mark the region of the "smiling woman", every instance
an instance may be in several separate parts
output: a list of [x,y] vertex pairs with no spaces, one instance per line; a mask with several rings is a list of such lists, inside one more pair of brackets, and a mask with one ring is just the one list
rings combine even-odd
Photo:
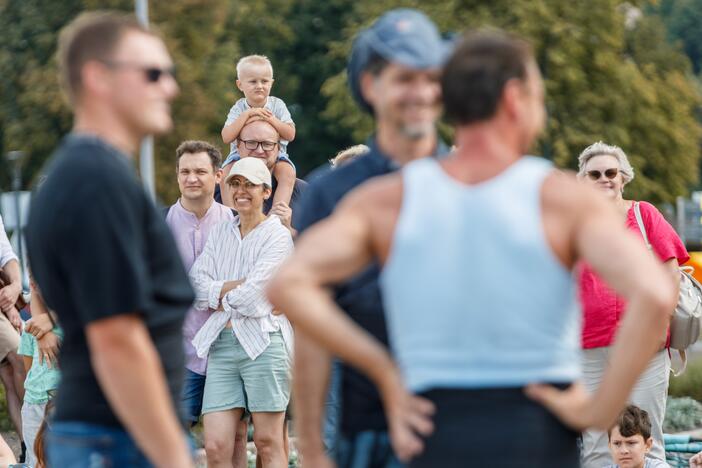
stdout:
[[[636,218],[636,205],[638,205],[651,249],[677,279],[678,265],[687,261],[689,256],[677,234],[654,206],[646,202],[637,202],[623,198],[624,187],[634,178],[634,171],[624,151],[618,147],[599,142],[591,145],[580,154],[578,178],[602,192],[617,208],[622,220],[631,231],[643,240]],[[609,358],[612,341],[626,310],[626,302],[615,295],[607,284],[586,264],[582,263],[579,269],[579,293],[584,315],[582,334],[584,383],[591,392],[599,386]],[[662,426],[667,396],[670,360],[665,348],[668,336],[661,336],[658,352],[636,384],[631,397],[631,401],[650,415],[653,445],[649,456],[665,461]],[[607,434],[600,431],[586,431],[583,435],[583,467],[588,468],[598,468],[612,461],[607,445]]]
[[231,462],[234,451],[235,435],[245,407],[252,413],[256,429],[254,442],[265,466],[287,466],[283,437],[284,415],[289,399],[289,375],[292,344],[292,327],[285,315],[273,315],[273,309],[265,297],[264,289],[277,268],[292,251],[292,236],[277,216],[266,217],[263,212],[263,202],[271,196],[271,174],[263,159],[246,157],[234,163],[225,181],[238,216],[217,226],[210,235],[203,252],[189,272],[196,291],[195,308],[206,312],[210,316],[192,341],[199,357],[208,359],[202,408],[208,464],[218,466],[224,460]]

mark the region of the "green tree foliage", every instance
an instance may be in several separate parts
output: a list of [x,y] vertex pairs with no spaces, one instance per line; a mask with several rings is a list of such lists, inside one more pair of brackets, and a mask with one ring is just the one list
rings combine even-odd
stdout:
[[[594,141],[602,140],[624,147],[638,175],[628,190],[627,196],[659,202],[673,200],[675,196],[684,194],[698,180],[700,125],[694,118],[700,99],[691,76],[689,61],[678,49],[666,42],[664,29],[657,18],[645,16],[626,25],[630,11],[614,0],[592,0],[588,2],[563,2],[556,0],[517,2],[499,0],[491,2],[458,0],[401,1],[403,6],[418,7],[431,16],[443,31],[460,31],[474,27],[500,27],[527,37],[532,43],[545,80],[549,118],[546,130],[534,151],[551,159],[561,167],[575,168],[579,151]],[[369,130],[368,118],[355,109],[347,92],[344,71],[326,80],[322,91],[331,98],[324,116],[335,121],[359,138]],[[333,49],[341,55],[347,55],[350,37],[361,26],[398,2],[361,0],[354,4],[353,25]]]
[[[157,189],[167,203],[177,196],[173,157],[175,146],[184,139],[205,139],[218,145],[225,155],[228,151],[219,134],[229,108],[241,95],[235,86],[235,63],[240,56],[256,52],[271,57],[276,81],[271,93],[285,100],[297,125],[297,137],[288,150],[302,175],[344,147],[365,140],[372,130],[372,121],[357,108],[348,94],[345,66],[353,35],[387,9],[399,6],[417,7],[431,16],[443,31],[461,31],[469,27],[488,26],[502,27],[530,38],[545,78],[549,124],[535,151],[550,158],[562,167],[574,167],[577,155],[587,144],[600,139],[623,146],[638,173],[628,195],[658,202],[671,200],[697,183],[700,128],[694,116],[701,100],[692,80],[690,63],[675,45],[668,45],[658,15],[645,15],[625,26],[628,11],[615,0],[564,2],[557,0],[511,1],[445,0],[401,1],[375,0],[240,0],[174,0],[169,2],[151,1],[150,19],[163,33],[176,62],[181,93],[174,105],[175,131],[156,140]],[[0,0],[0,74],[0,153],[19,148],[31,154],[27,172],[31,179],[71,124],[70,114],[58,91],[54,58],[57,31],[81,10],[101,8],[133,9],[132,0]],[[7,172],[0,163],[0,186],[7,187]],[[692,5],[701,0],[675,0]]]
[[669,36],[673,39],[681,42],[684,50],[692,62],[694,67],[695,72],[699,73],[702,69],[702,28],[699,27],[702,22],[702,0],[663,0],[657,5],[650,7],[651,11],[661,15],[666,25]]
[[[56,33],[63,25],[67,17],[73,17],[82,8],[79,0],[56,2],[49,0],[25,1],[0,0],[0,77],[0,156],[11,150],[22,150],[28,153],[29,159],[25,166],[27,173],[33,176],[70,126],[70,115],[59,90],[54,53],[56,46]],[[0,158],[0,187],[8,187],[10,170],[5,164],[4,158]]]

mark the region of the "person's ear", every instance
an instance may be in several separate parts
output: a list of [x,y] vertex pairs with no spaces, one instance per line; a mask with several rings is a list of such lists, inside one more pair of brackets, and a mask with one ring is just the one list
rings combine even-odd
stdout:
[[362,72],[360,79],[360,90],[363,97],[371,106],[374,104],[376,95],[375,82],[377,78],[376,76],[369,72]]
[[265,200],[269,199],[272,193],[272,191],[270,187],[264,186],[264,191],[263,195],[264,199]]
[[236,85],[239,90],[243,93],[243,91],[241,83],[239,79],[236,80]]
[[84,64],[80,71],[83,91],[103,96],[111,91],[112,87],[111,80],[109,80],[109,73],[107,66],[97,61],[93,60]]
[[221,168],[220,169],[216,169],[214,174],[215,178],[215,182],[216,184],[220,183],[220,182],[222,178],[222,174],[223,172]]
[[651,450],[653,443],[653,439],[654,438],[650,437],[645,441],[645,452],[647,453]]
[[515,78],[508,80],[503,89],[501,98],[497,108],[502,108],[506,113],[509,116],[515,120],[521,112],[522,100],[524,92],[524,86],[521,80]]

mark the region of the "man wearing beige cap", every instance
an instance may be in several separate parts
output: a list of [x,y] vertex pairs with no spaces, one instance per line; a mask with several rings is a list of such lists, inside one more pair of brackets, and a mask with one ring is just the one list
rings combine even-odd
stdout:
[[264,466],[287,466],[283,440],[284,416],[290,393],[290,359],[293,341],[292,327],[284,315],[274,316],[264,293],[267,282],[293,248],[292,236],[278,216],[267,217],[263,211],[264,202],[271,197],[271,174],[263,159],[247,157],[235,162],[225,180],[233,207],[239,215],[213,228],[203,251],[191,269],[190,276],[196,292],[195,308],[209,312],[210,316],[195,337],[192,343],[200,357],[209,357],[202,409],[208,466],[231,466],[234,455],[234,436],[245,409],[251,412],[255,428],[254,441]]

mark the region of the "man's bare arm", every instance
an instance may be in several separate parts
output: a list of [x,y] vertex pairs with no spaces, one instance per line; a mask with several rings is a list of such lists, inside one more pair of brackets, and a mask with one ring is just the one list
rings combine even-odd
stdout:
[[153,343],[143,321],[135,314],[127,314],[95,321],[86,327],[86,335],[90,351],[91,361],[99,383],[113,410],[151,462],[158,467],[193,467],[184,434],[177,419],[175,408],[167,389],[164,371]]
[[434,429],[428,417],[434,411],[431,403],[406,392],[399,371],[384,346],[341,311],[327,290],[326,285],[341,282],[360,272],[370,261],[372,257],[370,222],[366,215],[369,204],[365,191],[359,189],[342,202],[331,217],[313,226],[300,237],[294,254],[283,266],[268,288],[269,297],[276,309],[281,310],[294,322],[297,329],[345,361],[361,370],[378,386],[383,400],[395,451],[402,460],[408,460],[423,450],[423,445],[416,433],[427,434]]
[[[668,270],[648,252],[643,244],[626,228],[610,203],[594,191],[573,185],[569,192],[578,194],[571,214],[574,224],[572,243],[578,256],[588,262],[607,284],[628,301],[628,308],[614,343],[609,364],[599,387],[592,398],[574,397],[579,389],[562,392],[550,387],[532,387],[529,394],[546,405],[567,423],[576,428],[592,427],[607,429],[624,405],[635,382],[658,348],[660,335],[665,330],[676,301],[674,283]],[[578,398],[581,404],[573,404]]]

